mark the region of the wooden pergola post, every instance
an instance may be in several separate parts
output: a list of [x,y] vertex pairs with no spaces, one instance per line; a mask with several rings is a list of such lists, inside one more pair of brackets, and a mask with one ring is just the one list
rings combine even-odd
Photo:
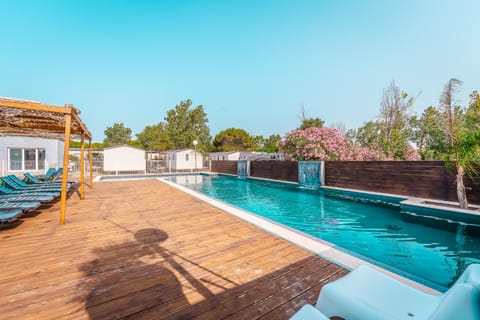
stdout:
[[[80,111],[68,103],[63,107],[48,105],[39,102],[0,97],[0,134],[27,136],[62,139],[62,134],[64,141],[64,149],[62,183],[60,211],[60,224],[65,224],[65,218],[67,193],[70,140],[71,136],[81,137],[82,141],[81,147],[82,151],[81,171],[80,198],[84,199],[85,169],[84,146],[85,138],[89,138],[90,148],[90,167],[92,167],[92,160],[91,156],[92,150],[92,135],[86,126],[79,117]],[[90,188],[93,181],[92,170],[90,170]],[[42,121],[34,121],[38,117]]]
[[61,200],[60,209],[60,224],[65,224],[66,201],[67,195],[67,183],[68,175],[69,153],[70,136],[71,126],[71,113],[67,113],[65,116],[65,126],[64,149],[63,167],[62,182]]
[[85,172],[85,159],[84,154],[85,150],[84,145],[84,134],[82,134],[81,137],[80,164],[80,199],[84,199],[84,192],[85,176],[84,178]]
[[90,175],[90,179],[89,184],[90,188],[93,188],[93,162],[92,157],[93,157],[92,153],[93,149],[92,146],[92,142],[90,138],[89,141],[89,161]]

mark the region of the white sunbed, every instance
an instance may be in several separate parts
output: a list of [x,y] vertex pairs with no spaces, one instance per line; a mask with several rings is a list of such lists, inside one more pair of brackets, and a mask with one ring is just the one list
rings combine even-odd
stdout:
[[348,320],[363,319],[403,319],[416,320],[420,319],[443,320],[458,319],[467,320],[480,319],[480,264],[471,264],[463,273],[451,288],[446,292],[440,295],[432,295],[413,288],[382,273],[369,267],[362,265],[342,278],[326,285],[322,288],[317,303],[316,308],[328,317],[337,316]]

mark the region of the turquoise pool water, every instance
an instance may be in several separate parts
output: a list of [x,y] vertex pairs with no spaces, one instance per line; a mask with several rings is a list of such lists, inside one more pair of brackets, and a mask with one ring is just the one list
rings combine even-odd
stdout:
[[399,209],[378,206],[354,201],[328,197],[322,191],[302,189],[295,185],[252,179],[239,179],[235,177],[194,175],[196,176],[179,176],[166,178],[171,181],[254,213],[317,238],[325,240],[355,255],[359,255],[376,264],[441,291],[446,290],[470,263],[480,263],[480,239],[466,234],[464,227],[459,224],[456,233],[402,220]]

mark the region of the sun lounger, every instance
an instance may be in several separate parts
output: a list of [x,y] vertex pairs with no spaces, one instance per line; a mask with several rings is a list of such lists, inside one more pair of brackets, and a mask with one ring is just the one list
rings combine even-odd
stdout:
[[50,179],[50,180],[54,180],[61,176],[62,176],[63,172],[63,168],[61,167],[57,169],[52,175]]
[[21,209],[0,209],[0,224],[5,224],[14,222],[20,218],[23,214],[23,210]]
[[25,212],[31,211],[36,209],[42,204],[39,202],[0,202],[0,209],[20,209],[24,211]]
[[8,179],[14,183],[21,187],[32,188],[57,188],[55,189],[61,188],[61,184],[49,182],[47,182],[43,184],[29,184],[27,183],[23,180],[14,175],[11,175],[7,176],[7,180]]
[[[37,184],[33,185],[31,184],[27,184],[27,183],[16,176],[12,175],[8,176],[7,175],[7,179],[10,179],[11,182],[24,189],[28,189],[33,190],[33,189],[38,190],[49,190],[60,191],[63,189],[62,188],[61,184],[55,184],[51,185],[50,183],[46,184]],[[68,183],[67,186],[67,192],[70,188],[70,186]]]
[[28,190],[15,190],[7,187],[1,184],[0,185],[0,194],[11,195],[47,195],[55,197],[59,197],[60,195],[60,191],[52,191]]
[[471,264],[464,272],[451,288],[442,295],[431,295],[415,289],[372,268],[362,265],[344,277],[322,287],[317,303],[316,308],[328,317],[337,316],[348,320],[363,319],[424,319],[437,320],[458,319],[467,320],[480,319],[480,264]]
[[[57,186],[61,185],[61,181],[50,181],[44,182],[40,180],[36,177],[29,173],[24,173],[25,179],[29,185],[42,185],[51,186],[49,185]],[[74,184],[77,182],[75,181],[67,181],[67,184]]]
[[51,195],[0,195],[0,202],[14,202],[33,201],[37,201],[43,203],[41,204],[52,202],[55,198],[55,197]]
[[56,170],[54,169],[56,168],[49,168],[45,174],[44,176],[39,176],[38,178],[43,181],[47,181],[51,180],[53,175],[54,175]]
[[19,184],[10,176],[4,176],[0,178],[5,185],[10,188],[19,191],[23,190],[50,191],[56,191],[60,192],[61,190],[61,186],[43,186],[31,185],[23,186]]
[[311,305],[308,304],[303,306],[300,310],[291,317],[290,320],[329,320],[329,318],[327,317],[317,309]]

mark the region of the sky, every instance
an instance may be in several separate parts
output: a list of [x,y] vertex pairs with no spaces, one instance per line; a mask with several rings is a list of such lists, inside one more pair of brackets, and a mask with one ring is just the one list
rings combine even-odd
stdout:
[[32,100],[54,105],[72,104],[81,110],[81,117],[92,133],[95,141],[102,142],[106,127],[119,122],[132,129],[134,134],[141,132],[145,126],[163,121],[167,111],[183,100],[192,99],[194,107],[202,104],[208,116],[212,136],[229,127],[241,128],[255,135],[283,134],[298,127],[302,104],[309,117],[321,117],[327,126],[341,122],[348,128],[356,128],[377,117],[382,93],[392,80],[404,91],[416,98],[413,109],[417,114],[430,105],[436,106],[445,83],[451,78],[458,78],[464,82],[458,95],[460,102],[467,106],[471,91],[480,89],[480,0],[380,0],[376,1],[332,0],[260,0],[195,1],[103,0],[0,0],[0,96]]

